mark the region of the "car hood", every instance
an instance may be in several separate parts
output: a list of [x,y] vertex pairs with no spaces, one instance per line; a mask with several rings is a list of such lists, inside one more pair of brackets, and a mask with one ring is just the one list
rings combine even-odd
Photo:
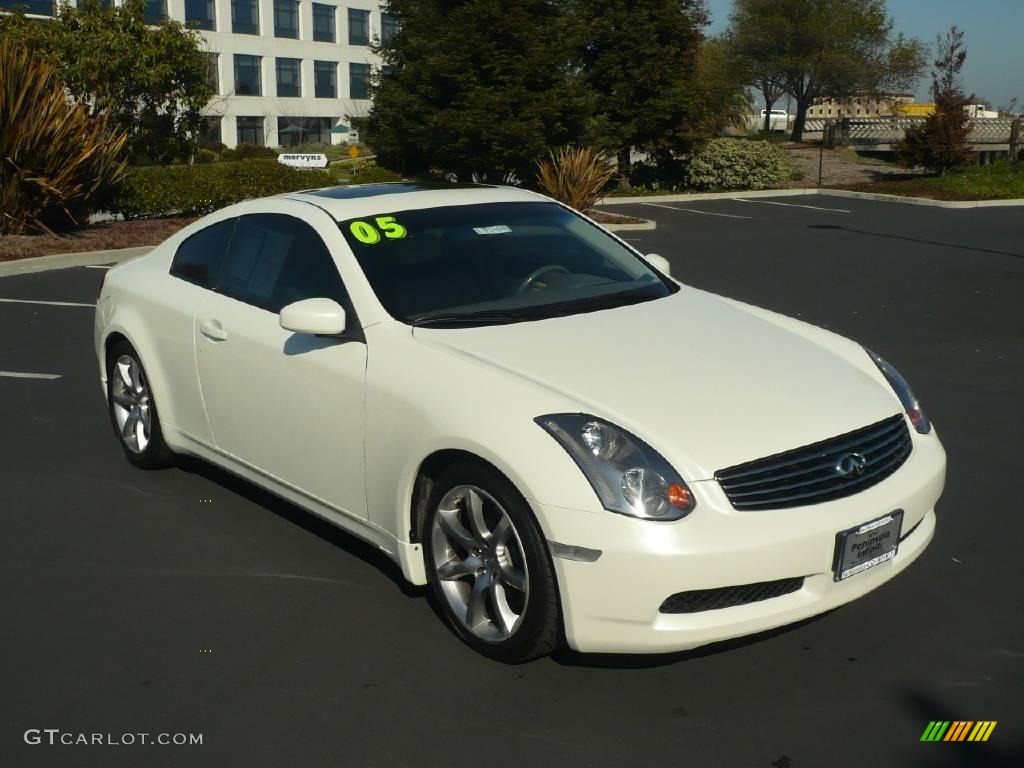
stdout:
[[[415,329],[416,338],[532,381],[578,403],[580,411],[600,416],[637,434],[669,459],[689,481],[710,479],[716,470],[795,448],[860,428],[901,411],[892,393],[866,370],[851,362],[853,342],[819,331],[815,340],[784,326],[800,322],[735,303],[685,286],[672,296],[639,304],[583,314],[515,324],[455,329]],[[500,391],[491,391],[495,409],[506,407]]]

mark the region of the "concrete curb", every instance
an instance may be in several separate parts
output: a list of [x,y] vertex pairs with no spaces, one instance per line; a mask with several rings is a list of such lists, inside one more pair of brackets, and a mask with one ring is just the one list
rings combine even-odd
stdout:
[[860,199],[953,209],[968,209],[988,207],[1001,207],[1024,206],[1024,199],[953,201],[938,200],[881,193],[864,192],[829,188],[796,188],[792,189],[683,194],[638,196],[632,197],[610,197],[602,199],[597,205],[607,206],[623,204],[682,202],[723,199],[798,196],[812,196],[816,195]]
[[0,277],[32,273],[83,266],[119,263],[151,251],[156,246],[138,246],[129,248],[99,251],[88,251],[64,254],[57,254],[10,261],[0,262]]
[[600,226],[609,231],[636,231],[653,230],[657,228],[657,221],[650,220],[646,220],[642,223],[622,223],[600,224]]
[[732,199],[739,196],[750,198],[761,197],[771,197],[805,195],[812,195],[817,194],[819,190],[812,188],[796,188],[791,189],[703,193],[641,196],[629,197],[606,197],[599,201],[596,205],[613,205],[652,202],[688,202],[705,200]]
[[986,207],[1013,206],[1024,206],[1024,199],[988,200],[954,201],[938,200],[881,193],[876,193],[835,189],[819,189],[816,194],[827,196],[846,198],[864,199],[943,208],[948,209],[966,209]]

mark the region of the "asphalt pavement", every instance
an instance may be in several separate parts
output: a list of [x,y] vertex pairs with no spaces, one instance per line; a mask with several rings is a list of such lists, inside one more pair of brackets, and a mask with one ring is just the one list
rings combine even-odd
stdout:
[[[1021,766],[1024,762],[1024,605],[1020,568],[1024,558],[1024,506],[1013,487],[1022,468],[1024,424],[1024,208],[946,210],[821,196],[617,206],[613,210],[658,220],[657,230],[623,233],[637,248],[667,256],[681,281],[821,325],[862,342],[894,362],[914,385],[948,450],[949,475],[934,542],[913,566],[875,593],[813,621],[741,641],[669,656],[588,656],[566,653],[513,668],[477,656],[457,641],[419,590],[405,585],[397,568],[371,548],[242,481],[194,461],[161,473],[136,471],[124,459],[107,420],[91,344],[92,312],[103,270],[78,268],[0,279],[0,724],[0,766],[446,766],[652,766],[740,766],[786,768],[862,766]],[[46,728],[72,734],[202,734],[202,745],[48,745]],[[921,743],[921,734],[931,720],[997,720],[988,743]],[[41,744],[25,743],[30,729],[39,729]]]

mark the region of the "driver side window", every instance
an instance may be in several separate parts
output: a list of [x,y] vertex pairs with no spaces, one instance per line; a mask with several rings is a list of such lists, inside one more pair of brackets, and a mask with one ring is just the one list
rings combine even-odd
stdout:
[[217,292],[273,313],[278,313],[284,306],[304,299],[320,297],[333,299],[343,306],[347,306],[347,297],[335,264],[324,242],[311,226],[291,216],[280,214],[251,214],[239,217],[218,281]]

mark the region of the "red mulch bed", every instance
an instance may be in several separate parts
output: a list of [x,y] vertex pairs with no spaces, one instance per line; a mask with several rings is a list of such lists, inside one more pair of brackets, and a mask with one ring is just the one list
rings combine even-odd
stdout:
[[89,226],[80,230],[58,236],[44,235],[0,235],[0,261],[11,261],[25,258],[55,254],[89,251],[107,250],[146,245],[157,245],[184,226],[194,221],[196,217],[174,217],[108,222]]

